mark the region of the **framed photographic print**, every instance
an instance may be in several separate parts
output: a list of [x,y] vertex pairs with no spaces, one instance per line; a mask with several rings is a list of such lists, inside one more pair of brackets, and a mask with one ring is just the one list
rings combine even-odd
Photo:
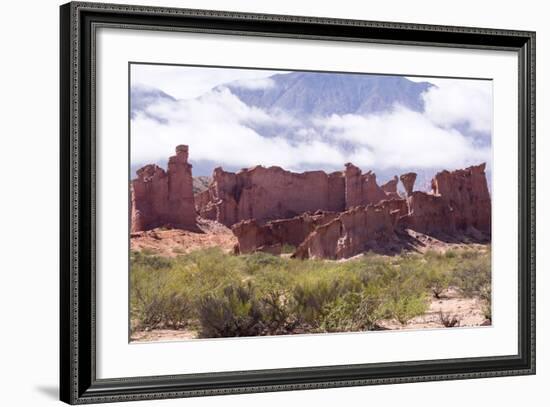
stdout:
[[73,404],[533,374],[535,370],[535,33],[504,30],[72,2],[61,6],[61,400]]

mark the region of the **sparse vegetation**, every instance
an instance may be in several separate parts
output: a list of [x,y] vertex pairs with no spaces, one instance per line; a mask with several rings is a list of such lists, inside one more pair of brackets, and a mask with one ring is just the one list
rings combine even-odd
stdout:
[[[440,298],[450,288],[459,291],[463,296],[479,298],[483,302],[485,314],[490,318],[491,306],[490,247],[473,249],[454,249],[445,253],[429,252],[425,254],[407,253],[390,257],[373,254],[345,262],[314,260],[305,261],[261,253],[237,256],[227,254],[216,248],[199,250],[172,258],[159,257],[145,251],[131,253],[131,318],[135,329],[176,328],[188,328],[198,332],[199,337],[224,337],[316,332],[344,332],[376,329],[381,320],[393,319],[403,324],[426,312],[431,298]],[[454,321],[453,316],[441,314],[443,326],[457,326],[459,321]]]
[[459,326],[460,320],[459,322],[459,318],[455,315],[451,315],[450,313],[445,313],[441,311],[440,310],[439,315],[439,316],[441,324],[445,327],[452,327]]
[[288,244],[284,244],[281,249],[281,252],[284,254],[291,254],[295,252],[296,248],[295,246]]

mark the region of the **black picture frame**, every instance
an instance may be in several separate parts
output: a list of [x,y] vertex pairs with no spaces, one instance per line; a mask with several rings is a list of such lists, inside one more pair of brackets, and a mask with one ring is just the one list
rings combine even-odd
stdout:
[[[535,32],[350,20],[122,5],[73,2],[60,6],[60,185],[60,399],[66,403],[77,404],[305,389],[518,375],[535,374]],[[167,30],[277,37],[333,40],[514,51],[519,56],[519,166],[518,171],[519,231],[518,296],[519,318],[519,353],[514,355],[441,360],[329,366],[215,373],[104,379],[96,379],[95,306],[95,117],[95,70],[94,41],[95,29],[101,26],[113,26],[136,30]]]

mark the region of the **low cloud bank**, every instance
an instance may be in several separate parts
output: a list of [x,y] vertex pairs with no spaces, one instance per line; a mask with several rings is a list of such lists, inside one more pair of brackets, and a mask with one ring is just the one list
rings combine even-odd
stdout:
[[[324,117],[294,117],[291,112],[268,111],[245,105],[226,88],[220,88],[196,98],[181,100],[160,99],[135,114],[131,122],[131,154],[132,166],[163,161],[173,153],[176,144],[189,144],[191,162],[204,160],[234,167],[247,167],[259,164],[267,166],[276,165],[296,171],[341,168],[345,162],[351,162],[365,169],[408,169],[459,168],[484,161],[490,164],[491,158],[492,108],[492,90],[487,84],[470,82],[462,87],[460,79],[446,82],[440,82],[424,94],[425,110],[421,114],[395,104],[391,110],[381,114],[361,115],[349,114]],[[242,80],[242,87],[272,87],[268,78]],[[469,132],[481,134],[482,138],[472,136]],[[267,133],[261,129],[271,129]]]

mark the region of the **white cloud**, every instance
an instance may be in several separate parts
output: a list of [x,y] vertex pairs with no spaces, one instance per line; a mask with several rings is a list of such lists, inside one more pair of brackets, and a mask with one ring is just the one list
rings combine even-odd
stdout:
[[491,152],[490,147],[484,148],[474,145],[472,140],[454,129],[445,129],[432,122],[426,115],[412,111],[400,106],[396,106],[393,110],[387,113],[367,116],[349,115],[333,115],[328,118],[316,120],[317,125],[324,129],[325,135],[335,140],[346,140],[356,145],[356,150],[348,156],[349,160],[359,166],[379,168],[457,168],[489,160]]
[[[162,124],[140,113],[132,122],[132,163],[139,164],[162,161],[173,154],[174,145],[189,144],[191,161],[207,160],[227,166],[248,167],[259,164],[267,166],[275,165],[290,169],[312,168],[319,169],[341,168],[345,162],[352,162],[365,169],[408,168],[458,168],[477,163],[490,160],[490,147],[480,148],[457,130],[441,128],[432,122],[424,115],[398,106],[389,113],[368,116],[350,115],[335,116],[313,119],[311,127],[297,129],[297,137],[290,140],[284,137],[263,137],[251,128],[250,124],[279,125],[287,119],[289,126],[297,124],[287,117],[271,115],[260,109],[247,106],[226,89],[219,92],[213,92],[199,99],[158,104],[150,107],[147,113],[165,120],[168,124]],[[352,144],[354,149],[342,149],[342,143]]]
[[320,167],[327,165],[337,166],[346,161],[344,156],[329,145],[316,140],[301,141],[294,143],[282,137],[262,137],[246,124],[252,123],[266,125],[273,124],[282,125],[286,120],[289,126],[293,124],[292,118],[282,114],[269,115],[263,110],[247,106],[226,89],[218,92],[212,92],[198,99],[159,103],[148,108],[147,114],[161,118],[169,124],[163,124],[139,112],[131,124],[132,143],[131,148],[131,159],[133,164],[142,164],[161,161],[173,154],[174,147],[179,144],[188,144],[190,148],[190,161],[209,160],[221,164],[244,167],[250,167],[258,164],[283,166],[288,169],[297,168],[305,164],[315,164]]
[[131,75],[132,85],[142,85],[159,89],[172,96],[178,99],[188,99],[198,97],[219,85],[228,83],[234,81],[248,81],[261,80],[278,73],[285,73],[282,71],[271,71],[265,70],[199,67],[185,66],[162,65],[132,64],[131,69]]
[[[319,169],[329,170],[343,168],[344,163],[352,162],[364,169],[420,169],[461,168],[482,162],[491,163],[491,140],[480,142],[458,130],[465,123],[466,129],[492,135],[492,84],[487,81],[476,81],[422,78],[437,85],[424,94],[426,110],[422,113],[412,111],[400,106],[382,114],[362,115],[334,115],[322,118],[294,117],[291,112],[267,111],[244,104],[226,88],[210,91],[215,86],[232,81],[250,89],[273,86],[273,81],[261,75],[275,73],[266,71],[169,67],[140,66],[133,77],[181,99],[177,101],[163,101],[146,107],[146,111],[137,113],[131,123],[131,155],[132,165],[163,162],[174,153],[174,147],[179,144],[190,145],[190,162],[208,160],[218,165],[242,168],[260,164],[265,166],[276,165],[290,170]],[[187,97],[196,93],[197,97]]]
[[[486,80],[479,80],[434,78],[428,81],[436,85],[423,94],[425,105],[425,114],[432,122],[440,126],[448,128],[462,124],[467,124],[472,131],[483,133],[490,136],[492,132],[493,113],[492,108],[492,81]],[[417,80],[426,78],[414,78]]]

